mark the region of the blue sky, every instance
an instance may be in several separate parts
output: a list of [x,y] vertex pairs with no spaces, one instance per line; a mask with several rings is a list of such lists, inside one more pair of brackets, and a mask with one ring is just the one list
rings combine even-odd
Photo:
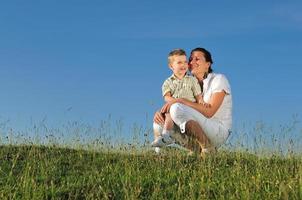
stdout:
[[54,127],[71,119],[95,125],[111,115],[113,119],[122,119],[126,125],[136,123],[151,127],[153,112],[162,105],[161,88],[162,82],[172,73],[167,66],[167,55],[173,48],[184,48],[187,52],[196,47],[205,47],[212,53],[214,61],[213,70],[218,73],[224,73],[230,81],[233,93],[234,115],[234,124],[238,124],[262,120],[269,123],[281,123],[290,121],[295,113],[301,120],[302,108],[301,80],[302,70],[302,61],[301,57],[302,47],[302,1],[202,1],[198,0],[178,1],[146,1],[142,0],[108,1],[0,1],[0,89],[1,93],[0,104],[0,121],[9,120],[12,127],[21,129],[28,126],[33,122],[45,120]]

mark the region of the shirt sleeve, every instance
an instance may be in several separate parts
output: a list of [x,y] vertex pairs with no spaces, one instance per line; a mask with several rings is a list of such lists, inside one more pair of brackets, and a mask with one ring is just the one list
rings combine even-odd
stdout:
[[201,88],[198,82],[197,78],[193,77],[192,77],[191,81],[192,79],[192,90],[195,97],[200,94],[201,94]]
[[230,85],[227,79],[224,75],[220,74],[216,76],[213,80],[211,87],[212,93],[220,92],[224,91],[229,94],[231,94],[231,90]]
[[162,86],[162,96],[166,96],[164,95],[168,92],[171,92],[170,83],[169,79],[165,80]]

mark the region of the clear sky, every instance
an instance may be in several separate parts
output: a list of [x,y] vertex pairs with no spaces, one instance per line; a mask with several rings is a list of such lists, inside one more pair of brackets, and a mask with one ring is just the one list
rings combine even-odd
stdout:
[[30,126],[30,123],[45,120],[55,126],[69,120],[75,120],[91,124],[97,124],[111,115],[113,119],[122,119],[126,125],[136,123],[151,126],[153,113],[162,105],[161,85],[171,72],[167,66],[167,55],[173,48],[183,48],[189,53],[194,47],[204,47],[211,52],[214,60],[214,72],[226,74],[232,87],[234,110],[234,124],[263,120],[268,123],[276,123],[289,122],[295,113],[301,120],[302,108],[301,78],[302,72],[302,1],[257,0],[253,1],[215,1],[189,0],[185,1],[173,0],[152,1],[142,0],[97,0],[85,1],[81,0],[69,1],[60,0],[44,1],[0,1],[0,119],[2,123],[7,120],[14,128]]

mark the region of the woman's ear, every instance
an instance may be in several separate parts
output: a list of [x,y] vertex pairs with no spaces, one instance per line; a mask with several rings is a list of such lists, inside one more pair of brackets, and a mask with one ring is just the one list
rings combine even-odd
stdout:
[[209,62],[207,62],[207,71],[208,71],[211,65],[211,63]]

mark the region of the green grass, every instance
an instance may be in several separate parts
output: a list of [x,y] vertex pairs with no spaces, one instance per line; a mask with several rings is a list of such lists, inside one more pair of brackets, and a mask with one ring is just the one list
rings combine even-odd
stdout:
[[108,150],[98,151],[29,145],[5,145],[0,147],[0,199],[302,199],[302,160],[300,156],[288,157],[281,157],[277,156],[261,157],[245,152],[232,152],[224,150],[203,160],[197,156],[187,156],[184,152],[177,150],[170,150],[158,155],[152,152],[136,150]]

